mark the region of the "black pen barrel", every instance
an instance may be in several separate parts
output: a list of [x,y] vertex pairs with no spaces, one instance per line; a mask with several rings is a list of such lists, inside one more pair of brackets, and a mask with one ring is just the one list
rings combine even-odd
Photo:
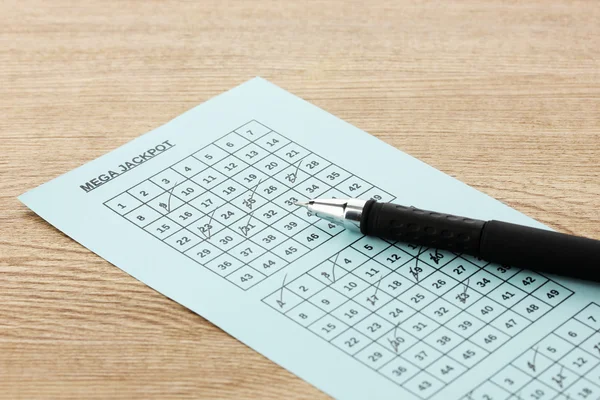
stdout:
[[360,226],[362,234],[376,236],[386,239],[411,243],[417,245],[431,247],[479,256],[479,250],[481,235],[485,221],[478,220],[388,203],[382,203],[369,200],[364,207]]
[[501,264],[527,268],[537,271],[562,275],[589,280],[600,281],[600,241],[582,237],[493,220],[485,223],[481,238],[480,255],[482,259]]
[[469,218],[387,203],[380,203],[370,200],[365,205],[360,227],[363,234],[398,241],[471,255],[495,263],[600,282],[600,241],[514,224],[492,220],[488,222]]

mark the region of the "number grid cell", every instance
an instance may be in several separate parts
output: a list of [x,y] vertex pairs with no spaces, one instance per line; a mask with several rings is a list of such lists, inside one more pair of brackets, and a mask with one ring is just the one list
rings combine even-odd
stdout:
[[252,120],[106,201],[105,206],[179,252],[244,290],[249,289],[339,234],[343,229],[313,216],[293,202],[329,193],[335,193],[350,197],[366,194],[379,200],[390,201],[396,198],[368,183],[255,120]]
[[[505,266],[494,265],[466,256],[363,236],[315,267],[291,281],[282,283],[280,288],[263,299],[265,303],[393,382],[422,398],[430,397],[496,350],[527,326],[570,296],[572,292],[541,275]],[[523,304],[522,310],[514,305]]]
[[494,398],[499,400],[504,399],[532,398],[537,400],[556,399],[564,400],[578,398],[598,398],[600,394],[600,306],[592,302],[516,357],[508,364],[463,396],[462,400],[473,400]]

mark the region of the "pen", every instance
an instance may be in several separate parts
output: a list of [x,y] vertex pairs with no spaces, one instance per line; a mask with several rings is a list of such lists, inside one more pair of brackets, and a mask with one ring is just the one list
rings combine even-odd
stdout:
[[307,202],[296,202],[297,205],[305,207],[318,217],[366,235],[379,237],[386,240],[398,241],[471,255],[489,262],[494,263],[600,282],[600,241],[572,235],[494,220],[486,221],[474,219],[372,200],[350,199],[314,199]]

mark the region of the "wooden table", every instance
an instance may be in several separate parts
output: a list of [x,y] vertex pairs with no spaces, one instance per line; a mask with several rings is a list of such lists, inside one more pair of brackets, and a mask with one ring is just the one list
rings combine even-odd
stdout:
[[207,321],[142,284],[63,235],[20,204],[15,196],[106,153],[198,104],[258,74],[418,158],[561,231],[600,237],[600,4],[596,1],[383,1],[277,1],[227,2],[219,0],[189,2],[148,0],[128,1],[6,0],[0,4],[0,364],[0,396],[8,398],[133,398],[318,398],[326,395],[216,328]]

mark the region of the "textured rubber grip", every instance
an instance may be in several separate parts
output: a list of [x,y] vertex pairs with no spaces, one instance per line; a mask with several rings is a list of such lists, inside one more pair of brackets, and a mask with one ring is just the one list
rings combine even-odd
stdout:
[[493,220],[485,224],[481,241],[480,258],[502,264],[531,269],[538,271],[563,275],[589,280],[600,281],[600,241],[586,238]]
[[361,232],[366,235],[373,235],[387,239],[464,253],[479,256],[480,241],[482,229],[485,223],[484,221],[430,211],[388,203],[381,203],[375,202],[364,207],[361,225]]

